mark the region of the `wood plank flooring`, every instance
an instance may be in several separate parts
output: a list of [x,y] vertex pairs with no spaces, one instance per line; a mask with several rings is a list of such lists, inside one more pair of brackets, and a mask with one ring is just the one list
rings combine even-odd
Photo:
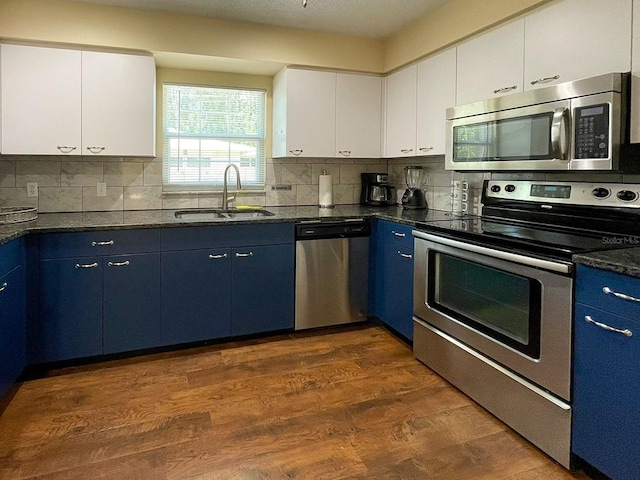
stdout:
[[569,473],[416,360],[407,346],[378,325],[360,328],[331,330],[318,334],[298,334],[202,348],[69,369],[49,377],[24,383],[0,418],[0,479],[74,480],[275,479],[442,479],[533,480],[588,479],[583,473]]

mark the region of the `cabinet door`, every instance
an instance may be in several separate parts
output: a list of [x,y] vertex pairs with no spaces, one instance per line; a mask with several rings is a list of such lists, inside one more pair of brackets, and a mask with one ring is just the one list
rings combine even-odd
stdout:
[[81,51],[13,45],[2,45],[0,55],[1,128],[2,136],[0,147],[3,154],[17,154],[46,155],[59,154],[80,155],[81,137]]
[[19,376],[26,365],[26,310],[24,269],[20,266],[0,278],[0,399],[5,395]]
[[162,252],[162,343],[169,345],[230,336],[231,274],[231,249],[209,249],[204,251]]
[[523,91],[524,19],[518,19],[479,36],[457,47],[457,81],[456,104],[461,105],[484,100],[498,96]]
[[556,83],[566,82],[612,72],[628,72],[631,66],[631,34],[632,0],[613,0],[605,2],[598,0],[560,0],[534,12],[525,18],[525,62],[524,71],[525,89],[533,89]]
[[338,73],[336,81],[336,151],[334,155],[339,158],[343,157],[364,158],[380,158],[382,82],[381,77],[375,76],[347,74]]
[[417,155],[445,155],[445,146],[446,109],[455,105],[456,99],[456,49],[451,49],[420,62],[417,66]]
[[386,82],[385,158],[416,156],[416,99],[417,77],[417,65],[412,65],[388,76]]
[[[275,95],[281,95],[281,90],[274,87],[274,104],[284,99],[284,122],[278,122],[274,119],[274,136],[286,137],[286,150],[279,156],[320,157],[331,157],[335,156],[336,73],[290,69],[285,71],[283,80],[286,86],[283,92],[287,98],[276,100]],[[279,139],[274,138],[274,145]]]
[[378,311],[381,320],[410,340],[413,338],[413,322],[412,318],[413,310],[413,250],[398,244],[386,242],[383,247],[381,275],[383,280],[382,289],[379,293],[381,300]]
[[83,51],[82,56],[82,155],[97,155],[126,156],[155,156],[155,66],[153,57],[132,55]]
[[294,328],[294,263],[295,253],[293,244],[265,246],[238,248],[232,249],[232,275],[231,334],[235,336]]
[[[573,452],[610,477],[619,480],[634,480],[640,478],[640,442],[640,403],[637,398],[640,387],[640,372],[637,367],[640,356],[640,322],[611,314],[579,304],[576,306],[572,444]],[[601,323],[620,329],[630,329],[633,335],[629,337],[619,333],[606,330],[585,320],[586,316]]]
[[102,354],[102,269],[98,258],[84,257],[79,259],[46,260],[40,261],[40,311],[41,357],[38,361],[47,362],[92,356]]
[[111,256],[102,260],[104,273],[103,304],[103,352],[107,354],[160,346],[160,253],[150,254]]

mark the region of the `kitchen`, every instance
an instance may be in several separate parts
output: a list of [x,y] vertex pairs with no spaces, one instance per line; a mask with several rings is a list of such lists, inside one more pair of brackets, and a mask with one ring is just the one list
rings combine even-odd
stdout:
[[[0,19],[0,35],[3,39],[155,52],[156,66],[157,93],[164,83],[178,82],[266,89],[268,103],[278,103],[271,77],[285,65],[303,65],[339,75],[349,72],[387,75],[387,129],[382,134],[384,153],[368,158],[340,158],[337,152],[314,154],[305,151],[298,159],[294,154],[266,160],[266,193],[251,192],[240,195],[244,204],[273,209],[294,207],[300,210],[288,219],[310,216],[303,206],[317,204],[319,178],[326,169],[334,179],[335,216],[358,216],[356,205],[360,196],[360,173],[387,171],[398,192],[404,191],[403,178],[405,165],[422,165],[430,173],[425,196],[431,209],[450,210],[450,182],[455,179],[468,181],[471,213],[479,213],[482,181],[530,180],[534,181],[635,182],[637,177],[616,172],[579,174],[570,173],[454,173],[444,168],[444,121],[435,125],[441,132],[432,143],[420,145],[417,139],[404,136],[417,128],[402,122],[408,118],[423,118],[415,113],[420,103],[405,97],[422,73],[444,73],[447,69],[431,68],[432,61],[451,66],[451,52],[458,53],[453,64],[454,76],[443,82],[453,99],[447,102],[445,94],[425,100],[431,105],[440,100],[444,107],[486,99],[479,71],[491,71],[492,80],[501,80],[490,90],[522,84],[531,72],[521,73],[519,81],[497,79],[501,64],[486,68],[490,61],[502,62],[512,57],[501,52],[487,58],[486,52],[496,45],[506,46],[501,38],[512,38],[506,45],[520,52],[520,69],[535,68],[535,62],[522,65],[522,51],[528,36],[537,26],[549,27],[548,8],[559,2],[493,2],[484,8],[472,7],[472,2],[452,1],[385,42],[359,37],[343,37],[285,29],[264,29],[195,16],[97,6],[73,2],[27,2],[7,1],[2,3],[3,15]],[[220,194],[163,194],[162,159],[144,156],[98,159],[63,157],[6,155],[0,156],[2,205],[36,205],[42,218],[60,212],[85,212],[83,222],[89,222],[93,211],[109,211],[110,222],[141,225],[134,217],[148,211],[157,225],[165,225],[167,221],[158,210],[220,207]],[[613,29],[618,37],[611,39],[609,31],[601,38],[589,31],[588,38],[613,42],[598,61],[585,66],[587,74],[575,78],[636,69],[638,62],[632,62],[631,33],[631,2],[620,2],[624,15],[608,8],[609,17],[599,16],[603,23],[616,24],[624,17],[627,26]],[[195,70],[194,64],[215,60],[231,62],[236,72],[250,61],[252,69],[263,67],[268,74],[246,75]],[[249,231],[253,244],[230,242],[221,246],[232,250],[249,246],[275,247],[290,240],[268,241],[279,236],[277,232]],[[162,152],[162,96],[158,92],[156,152]],[[147,246],[136,252],[150,254],[156,238],[140,240]],[[28,183],[38,183],[39,197],[28,197]],[[54,263],[57,258],[53,247],[41,261]],[[390,215],[386,220],[406,226],[406,218]],[[166,255],[183,250],[177,237]],[[412,155],[422,148],[433,148],[433,156]],[[105,197],[96,196],[96,184],[105,183]],[[275,49],[285,38],[292,51]],[[267,131],[271,131],[277,121],[267,116]],[[465,64],[475,75],[459,75]],[[322,133],[318,125],[303,123],[312,131]],[[397,285],[382,285],[381,289],[397,291]],[[310,123],[317,116],[293,120]],[[116,248],[104,256],[126,253]],[[567,56],[558,51],[561,67]],[[472,63],[482,58],[482,69]],[[306,9],[312,13],[313,3],[309,1]],[[452,25],[446,29],[436,27],[441,24]],[[167,24],[175,34],[167,35]],[[266,150],[271,151],[268,134]],[[468,42],[460,42],[480,32]],[[204,241],[193,235],[193,242]],[[543,42],[544,34],[534,39]]]

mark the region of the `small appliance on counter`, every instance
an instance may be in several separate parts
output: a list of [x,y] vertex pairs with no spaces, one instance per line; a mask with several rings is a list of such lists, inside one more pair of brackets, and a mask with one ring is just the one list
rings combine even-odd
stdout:
[[412,209],[427,209],[427,204],[425,194],[423,190],[425,186],[427,177],[427,173],[422,166],[406,166],[404,170],[405,172],[405,180],[407,187],[401,200],[403,208]]
[[360,204],[374,206],[390,206],[396,203],[396,188],[389,183],[389,178],[387,173],[361,173],[361,180],[362,184],[360,200]]

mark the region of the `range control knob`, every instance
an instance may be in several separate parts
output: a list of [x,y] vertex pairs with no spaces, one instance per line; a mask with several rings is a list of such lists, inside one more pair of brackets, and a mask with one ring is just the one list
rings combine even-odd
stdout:
[[601,187],[597,187],[592,190],[592,193],[593,197],[600,199],[604,199],[609,197],[611,193],[609,189]]
[[501,188],[499,185],[492,185],[490,189],[492,191],[490,192],[496,193],[500,192]]
[[505,191],[510,193],[515,191],[516,188],[515,185],[511,184],[507,184],[505,187]]
[[622,190],[617,192],[617,198],[625,202],[630,202],[635,201],[638,197],[637,193],[629,190]]

